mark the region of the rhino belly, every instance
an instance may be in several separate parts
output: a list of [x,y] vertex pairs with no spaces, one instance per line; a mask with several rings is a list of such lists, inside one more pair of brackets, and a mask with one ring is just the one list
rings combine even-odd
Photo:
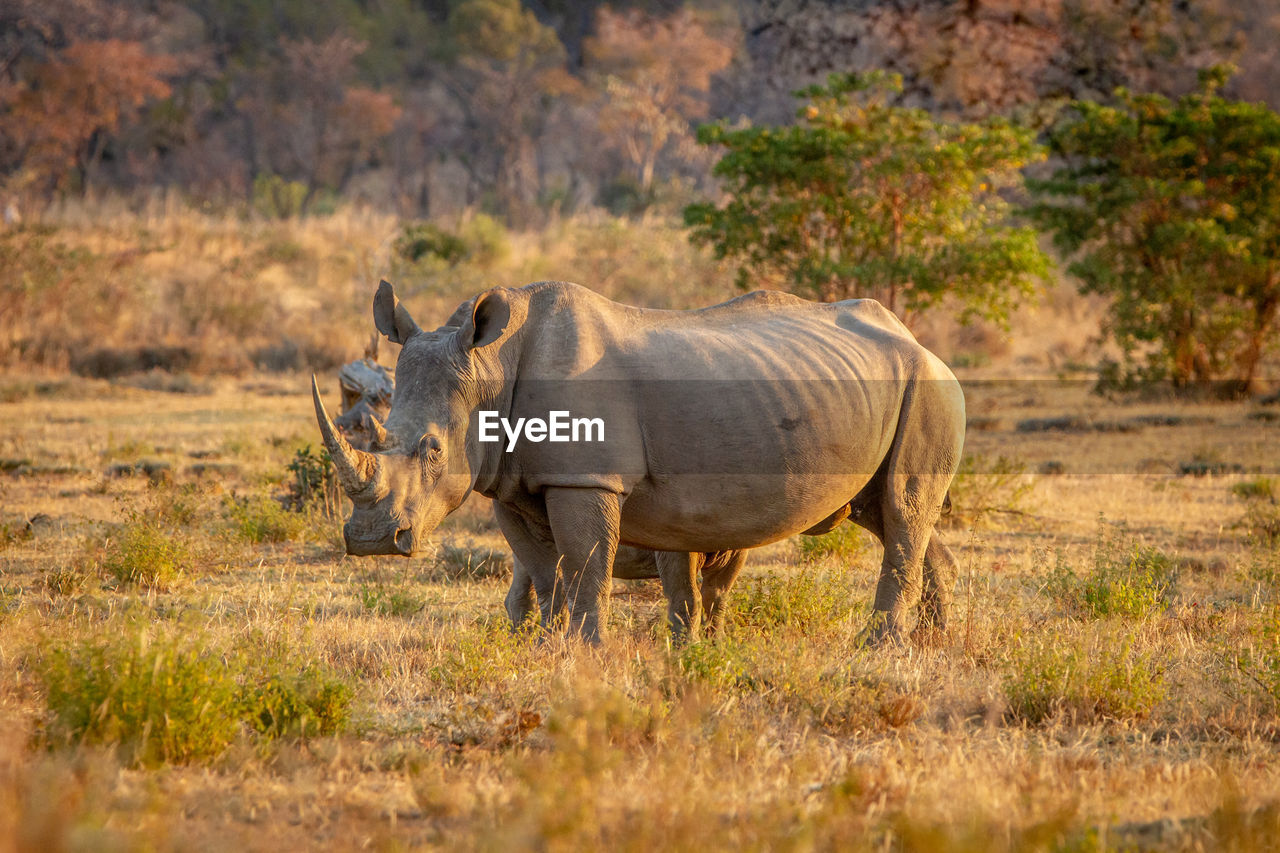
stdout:
[[789,477],[782,475],[679,475],[639,484],[622,504],[621,539],[628,544],[644,548],[707,552],[758,547],[800,533],[826,520],[848,503],[871,479],[868,474]]

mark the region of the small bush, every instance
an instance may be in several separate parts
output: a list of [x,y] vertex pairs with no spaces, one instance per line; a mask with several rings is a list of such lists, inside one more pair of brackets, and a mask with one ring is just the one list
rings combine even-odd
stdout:
[[245,691],[245,715],[255,730],[269,738],[319,736],[329,736],[343,731],[349,721],[353,690],[347,683],[323,668],[312,665],[298,672],[277,671],[258,676]]
[[1195,452],[1190,460],[1179,463],[1177,470],[1178,476],[1190,476],[1194,477],[1217,476],[1241,471],[1243,467],[1236,463],[1227,463],[1220,458],[1220,453],[1217,449],[1207,448]]
[[295,452],[293,460],[287,466],[290,476],[287,509],[299,512],[315,509],[323,512],[326,517],[337,516],[341,503],[341,494],[334,465],[328,451],[322,448],[318,453],[312,453],[311,446],[307,445]]
[[1277,482],[1269,477],[1258,477],[1252,480],[1237,483],[1231,488],[1234,494],[1246,501],[1245,514],[1235,522],[1234,527],[1243,531],[1247,540],[1256,547],[1270,551],[1280,545],[1280,499],[1277,495]]
[[457,545],[445,542],[435,555],[434,570],[451,580],[471,580],[506,577],[512,573],[512,564],[511,555],[504,550],[477,545],[469,539],[464,545]]
[[772,573],[743,580],[731,600],[730,622],[736,627],[770,629],[780,626],[795,626],[807,631],[837,622],[850,614],[854,607],[847,576],[803,570],[792,575],[782,576]]
[[1091,571],[1084,578],[1077,575],[1060,552],[1045,585],[1047,592],[1081,614],[1097,618],[1112,616],[1140,619],[1162,609],[1176,582],[1177,568],[1174,558],[1155,548],[1123,541],[1123,527],[1108,533],[1103,533],[1096,544]]
[[816,563],[831,558],[845,564],[852,562],[866,550],[868,542],[867,537],[861,529],[850,523],[844,523],[828,533],[816,536],[799,536],[797,545],[800,561],[804,563]]
[[393,589],[380,583],[372,585],[362,585],[359,594],[361,604],[367,610],[385,616],[411,616],[421,611],[425,606],[425,600],[406,589]]
[[1244,500],[1263,499],[1276,499],[1277,489],[1276,491],[1277,481],[1270,477],[1260,476],[1251,480],[1239,482],[1233,485],[1231,490],[1233,494]]
[[482,267],[493,265],[504,261],[510,253],[510,245],[507,230],[502,223],[487,214],[477,213],[461,223],[458,229],[459,236],[469,248],[471,261]]
[[1133,634],[1103,633],[1091,638],[1042,635],[1016,642],[1009,656],[1009,666],[1003,681],[1012,718],[1036,725],[1059,719],[1077,723],[1145,718],[1164,696],[1164,671],[1156,654],[1137,650]]
[[301,215],[307,192],[306,184],[296,181],[290,181],[278,175],[270,174],[261,174],[255,178],[253,185],[253,209],[264,217],[272,219],[284,219]]
[[307,518],[301,514],[290,512],[274,500],[261,496],[239,498],[229,495],[225,502],[225,510],[232,530],[238,538],[246,542],[255,544],[284,542],[299,539],[307,528]]
[[493,620],[473,624],[451,633],[441,651],[438,663],[430,669],[429,678],[435,684],[457,693],[474,694],[497,691],[507,695],[520,683],[518,677],[527,674],[531,666],[540,666],[544,660],[536,644],[541,634],[531,621],[523,631],[512,632],[505,620]]
[[405,225],[393,245],[394,250],[399,257],[412,263],[420,262],[425,258],[434,258],[453,267],[467,258],[470,253],[467,243],[462,238],[431,223],[411,223]]
[[88,584],[97,574],[96,568],[91,561],[82,556],[73,560],[70,564],[49,570],[41,577],[41,586],[52,595],[75,595],[85,588]]
[[705,639],[685,644],[679,650],[676,660],[678,671],[686,679],[716,687],[732,687],[751,688],[754,682],[748,674],[750,662],[741,644],[729,638],[723,638],[717,640]]
[[158,589],[166,588],[178,580],[191,566],[193,560],[192,551],[182,536],[172,530],[162,521],[144,512],[130,511],[130,519],[119,528],[118,532],[104,543],[100,564],[102,571],[123,586],[139,586]]
[[11,519],[0,522],[0,552],[14,544],[32,539],[33,534],[32,525],[25,520],[19,519]]
[[53,732],[68,741],[120,745],[131,762],[145,763],[194,761],[214,757],[230,744],[239,729],[238,687],[225,661],[203,649],[197,641],[153,637],[144,631],[135,638],[107,640],[80,646],[59,646],[38,662],[38,674],[45,690],[47,705],[54,718]]

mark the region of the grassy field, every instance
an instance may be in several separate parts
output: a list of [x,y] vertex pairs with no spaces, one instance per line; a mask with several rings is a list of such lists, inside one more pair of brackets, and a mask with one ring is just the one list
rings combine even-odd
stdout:
[[[474,499],[437,531],[435,554],[411,560],[343,556],[339,520],[305,489],[318,440],[304,373],[148,373],[110,381],[72,376],[49,361],[25,370],[17,353],[0,382],[0,850],[115,849],[543,849],[1266,850],[1280,833],[1280,406],[1103,399],[1055,372],[1088,321],[1088,306],[1052,300],[999,347],[942,328],[930,332],[962,364],[970,419],[966,458],[943,534],[962,566],[952,632],[936,645],[861,651],[851,645],[870,608],[879,550],[851,531],[778,543],[751,553],[724,636],[672,649],[656,582],[615,582],[608,640],[598,650],[508,631],[501,605],[511,565],[487,505]],[[712,301],[715,268],[695,254],[651,266],[655,284],[607,268],[612,252],[665,252],[661,225],[572,224],[556,238],[515,236],[490,271],[464,265],[456,289],[549,276],[599,279],[619,299],[677,305]],[[317,291],[318,316],[332,323],[339,353],[358,346],[368,320],[362,267],[307,266],[293,251],[276,275]],[[451,306],[445,269],[405,272],[420,320]],[[304,230],[287,238],[312,260],[349,252],[369,234],[348,223],[343,241]],[[227,258],[299,225],[227,225]],[[44,236],[110,257],[102,232],[70,223]],[[10,263],[32,268],[31,231],[6,236]],[[136,335],[158,323],[155,303],[129,297]],[[218,246],[189,223],[158,242]],[[123,282],[135,259],[102,268]],[[150,293],[168,271],[130,285]],[[582,257],[582,275],[561,270],[570,257]],[[234,349],[225,329],[210,352]],[[394,223],[368,225],[391,241]]]
[[[1280,701],[1280,565],[1274,468],[1275,410],[1241,404],[1104,404],[1077,385],[1050,382],[970,385],[970,454],[946,536],[963,566],[955,626],[941,646],[864,652],[850,645],[868,610],[877,557],[860,536],[780,543],[752,554],[725,637],[674,650],[667,644],[657,583],[619,582],[612,602],[612,636],[599,651],[508,634],[501,608],[506,562],[482,560],[502,543],[483,504],[467,505],[439,531],[440,555],[414,561],[343,557],[334,519],[280,510],[297,450],[314,441],[303,377],[212,381],[205,393],[169,394],[86,380],[7,383],[0,411],[0,573],[0,836],[15,849],[385,847],[507,848],[513,845],[651,847],[1047,849],[1265,847],[1280,829],[1277,705]],[[263,710],[262,687],[283,684],[296,691],[294,716]],[[147,693],[170,696],[176,710],[147,708]],[[327,687],[331,708],[307,705]],[[215,732],[209,716],[233,721]]]

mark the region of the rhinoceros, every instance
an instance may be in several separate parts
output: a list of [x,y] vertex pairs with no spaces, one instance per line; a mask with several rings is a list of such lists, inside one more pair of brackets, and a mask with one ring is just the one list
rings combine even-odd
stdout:
[[[698,608],[695,554],[746,550],[801,533],[826,531],[847,518],[871,531],[885,545],[872,613],[858,641],[871,644],[902,637],[914,608],[920,604],[920,629],[945,629],[957,564],[934,528],[961,457],[965,420],[963,393],[953,373],[880,304],[868,298],[821,304],[780,292],[756,291],[715,306],[691,311],[647,310],[621,305],[578,285],[555,281],[488,290],[461,304],[449,322],[433,332],[422,330],[385,280],[374,295],[374,325],[401,349],[385,435],[371,452],[353,450],[335,429],[312,382],[316,416],[342,485],[354,504],[343,533],[348,554],[414,554],[444,517],[475,491],[493,498],[500,528],[536,590],[546,618],[567,608],[569,629],[592,643],[600,640],[614,557],[619,543],[680,555],[683,569],[663,579],[668,596]],[[546,441],[546,423],[558,411],[601,422],[600,440]],[[525,428],[524,441],[482,441],[486,416],[514,424],[541,422],[541,431]]]
[[[394,376],[376,361],[376,335],[373,344],[367,351],[364,359],[346,364],[339,372],[342,411],[333,423],[354,449],[367,450],[373,445],[387,442],[387,435],[383,423],[389,413],[394,386]],[[720,605],[744,564],[746,552],[718,552],[692,555],[695,564],[694,571],[702,574],[700,599],[707,623],[717,630],[724,620]],[[620,545],[614,559],[612,577],[619,579],[660,579],[685,570],[683,554],[667,554]],[[510,589],[504,601],[513,629],[522,624],[532,609],[533,578],[515,559]],[[669,624],[678,636],[697,632],[699,611],[690,601],[682,599],[677,592],[669,597]],[[552,619],[554,606],[552,601],[545,601],[546,619]]]

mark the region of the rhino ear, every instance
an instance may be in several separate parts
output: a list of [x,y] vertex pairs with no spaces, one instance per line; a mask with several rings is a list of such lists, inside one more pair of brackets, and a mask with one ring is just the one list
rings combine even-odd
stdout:
[[413,335],[421,330],[408,311],[395,296],[392,285],[388,281],[382,280],[374,297],[373,310],[375,327],[393,343],[403,344]]
[[485,346],[499,339],[510,322],[510,308],[504,288],[494,288],[477,296],[470,315],[463,323],[458,332],[460,342],[465,346],[472,349]]

